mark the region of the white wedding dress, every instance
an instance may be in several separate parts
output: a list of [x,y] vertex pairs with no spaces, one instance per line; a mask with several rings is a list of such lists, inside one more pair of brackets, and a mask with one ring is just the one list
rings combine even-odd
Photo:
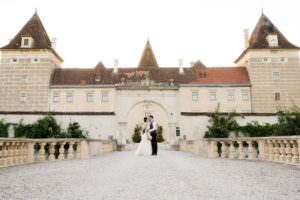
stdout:
[[141,142],[140,142],[138,147],[135,153],[137,154],[135,155],[151,155],[152,153],[151,141],[149,139],[148,141],[147,134],[149,133],[143,133],[142,137],[141,138]]

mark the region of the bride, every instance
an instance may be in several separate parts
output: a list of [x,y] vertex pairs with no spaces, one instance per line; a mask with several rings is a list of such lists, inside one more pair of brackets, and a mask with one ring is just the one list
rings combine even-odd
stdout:
[[137,154],[135,155],[151,155],[152,151],[151,142],[151,137],[148,130],[149,130],[149,121],[147,117],[145,117],[144,120],[144,126],[143,133],[141,138],[141,142],[140,142],[138,147],[135,153]]

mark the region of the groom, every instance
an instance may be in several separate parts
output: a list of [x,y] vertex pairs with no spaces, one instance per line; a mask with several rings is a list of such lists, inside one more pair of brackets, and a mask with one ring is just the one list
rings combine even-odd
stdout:
[[150,115],[149,118],[150,124],[149,128],[149,132],[152,137],[151,143],[152,147],[152,153],[153,157],[155,155],[157,155],[157,138],[156,140],[157,134],[157,125],[153,118],[154,118],[153,115]]

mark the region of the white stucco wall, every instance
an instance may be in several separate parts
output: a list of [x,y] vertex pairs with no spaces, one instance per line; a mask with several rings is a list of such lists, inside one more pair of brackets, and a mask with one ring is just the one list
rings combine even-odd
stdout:
[[[109,116],[111,115],[106,116],[102,115],[103,116],[91,115],[56,115],[55,118],[64,130],[68,127],[69,122],[77,122],[81,125],[80,126],[83,131],[88,131],[88,137],[91,138],[104,139],[108,139],[109,136],[113,136],[116,137],[116,132],[117,128],[115,118],[115,116]],[[43,115],[11,115],[13,114],[5,115],[1,114],[0,116],[0,120],[2,119],[6,122],[17,123],[22,119],[24,124],[32,123],[39,119],[43,117]]]

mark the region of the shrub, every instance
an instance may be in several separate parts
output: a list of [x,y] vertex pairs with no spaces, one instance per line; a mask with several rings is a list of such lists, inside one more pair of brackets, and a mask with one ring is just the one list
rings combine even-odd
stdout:
[[132,141],[135,143],[139,143],[141,141],[141,137],[142,127],[138,124],[137,124],[134,130],[134,133],[132,137]]
[[8,128],[10,124],[8,123],[6,123],[2,120],[0,120],[0,137],[8,137]]
[[228,138],[231,131],[238,131],[239,126],[237,122],[234,118],[241,115],[234,112],[227,114],[221,114],[219,111],[220,106],[218,105],[215,111],[216,112],[211,113],[209,117],[211,118],[207,121],[209,121],[210,125],[207,126],[207,130],[208,129],[205,133],[204,138]]
[[67,129],[67,134],[66,132],[67,137],[72,138],[86,138],[86,137],[83,133],[83,132],[80,128],[80,126],[78,122],[71,122],[73,123],[69,123],[69,125]]
[[15,137],[26,137],[28,138],[31,134],[32,128],[32,124],[23,124],[23,119],[21,119],[18,124],[15,124],[14,129],[15,133]]
[[157,142],[163,142],[164,141],[163,134],[163,127],[159,125],[158,124],[157,131]]
[[258,121],[253,121],[250,123],[246,123],[248,124],[244,126],[240,126],[239,129],[246,137],[266,137],[270,136],[275,135],[275,134],[277,130],[279,125],[277,124],[271,124],[267,123],[263,125],[260,125]]
[[294,108],[290,111],[285,111],[287,112],[280,111],[278,114],[278,119],[279,125],[275,135],[280,136],[281,136],[300,135],[300,109],[298,108]]
[[47,116],[45,117],[40,119],[33,123],[30,136],[29,134],[28,137],[30,138],[62,138],[62,134],[61,128],[57,123],[53,116]]

